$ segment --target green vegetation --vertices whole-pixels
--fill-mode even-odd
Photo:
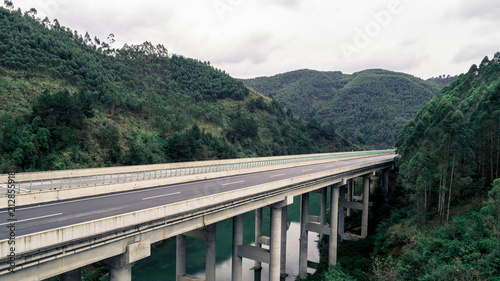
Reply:
[[[424,225],[428,212],[436,212],[441,217],[445,217],[448,221],[450,205],[485,191],[484,187],[490,185],[494,179],[500,177],[500,62],[500,53],[497,53],[491,62],[486,56],[479,68],[474,64],[467,73],[462,75],[448,87],[444,88],[442,94],[434,99],[419,113],[414,121],[410,121],[403,130],[397,143],[399,158],[399,165],[404,186],[413,194],[412,199],[417,207],[417,220],[420,225]]]
[[[440,76],[427,79],[426,81],[435,83],[441,87],[449,86],[451,83],[457,79],[458,79],[458,75],[453,76],[447,75],[440,75]]]
[[[335,273],[342,280],[434,280],[500,280],[500,104],[500,52],[491,60],[486,56],[479,66],[473,65],[467,73],[461,75],[449,86],[444,88],[440,96],[434,98],[404,127],[397,144],[399,177],[388,199],[388,204],[378,200],[377,191],[374,196],[375,205],[371,211],[370,232],[369,238],[353,242],[342,242],[339,246],[339,266],[327,271],[323,264],[323,270],[312,276],[310,280]],[[325,247],[325,240],[320,243],[320,250]],[[351,225],[349,219],[345,225]]]
[[[170,54],[164,46],[146,42],[140,45],[127,45],[119,49],[111,48],[112,41],[106,43],[87,34],[82,35],[63,26],[57,20],[37,19],[34,8],[24,14],[19,10],[0,9],[0,172],[65,169],[197,160],[341,151],[357,149],[330,126],[322,126],[313,120],[308,123],[296,118],[276,101],[249,90],[241,81],[232,78],[223,71],[213,68],[209,63]]]
[[[427,82],[409,75],[384,70],[374,69],[347,75],[340,72],[322,72],[310,70],[299,70],[273,76],[244,80],[246,85],[260,92],[273,97],[286,106],[292,109],[295,114],[305,119],[314,118],[319,120],[321,124],[330,124],[349,139],[355,143],[365,148],[377,148],[382,149],[394,147],[398,135],[406,122],[414,118],[417,112],[429,101],[438,94],[440,89],[435,83]]]

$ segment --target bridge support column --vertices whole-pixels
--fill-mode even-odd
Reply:
[[[206,227],[207,235],[206,239],[207,243],[206,248],[206,274],[205,281],[216,281],[216,225],[215,223]]]
[[[365,175],[363,178],[363,204],[362,217],[361,232],[361,236],[362,238],[366,238],[368,233],[368,225],[369,205],[370,181],[370,175]]]
[[[323,225],[326,225],[327,217],[327,187],[320,189],[321,198],[320,213],[321,222],[319,222]],[[322,239],[323,235],[324,234],[320,234],[320,240]]]
[[[263,210],[264,209],[260,208],[255,210],[255,245],[257,248],[261,248],[262,246],[263,245],[259,242],[262,236],[262,212]],[[262,265],[261,262],[256,260],[254,263],[254,281],[261,280]]]
[[[301,230],[300,237],[299,260],[299,278],[303,279],[307,278],[308,244],[308,236],[307,225],[309,217],[309,193],[301,194]]]
[[[186,236],[184,235],[177,235],[176,238],[176,281],[180,281],[183,276],[186,275]]]
[[[118,263],[110,264],[110,276],[109,280],[112,281],[131,281],[131,264],[129,263],[122,263],[116,262]]]
[[[347,201],[349,202],[353,202],[354,190],[354,179],[349,179],[347,182]],[[351,208],[347,208],[346,214],[349,218],[351,215]]]
[[[389,169],[387,169],[382,171],[383,177],[382,176],[384,190],[387,196],[389,189],[388,191],[389,181]]]
[[[281,248],[280,269],[280,274],[281,280],[284,280],[288,275],[286,272],[286,252],[287,236],[286,238],[287,232],[287,206],[284,206],[281,210],[282,215],[281,218]]]
[[[336,265],[337,261],[337,242],[338,230],[339,198],[339,185],[334,185],[331,189],[331,196],[330,219],[330,225],[329,248],[329,265]]]
[[[282,233],[281,229],[282,209],[281,207],[271,207],[271,219],[270,242],[270,253],[269,276],[269,281],[280,281],[281,262],[280,264],[281,254],[281,239]]]
[[[206,241],[206,256],[205,281],[216,281],[216,224],[214,223],[203,228],[187,232],[181,235],[177,235],[176,256],[176,281],[195,280],[199,280],[201,279],[186,274],[186,236]]]
[[[125,253],[105,260],[105,261],[109,266],[110,276],[109,281],[131,281],[131,265],[132,263],[147,257],[150,256],[151,251],[150,240],[146,239],[147,240],[140,241],[127,245]]]
[[[63,281],[81,281],[81,269],[79,268],[71,271],[67,272],[66,272],[60,275],[60,280]]]
[[[339,201],[338,205],[339,209],[338,214],[338,234],[340,235],[344,234],[344,218],[345,220],[344,206],[346,191],[346,185],[341,185],[339,191]]]
[[[232,276],[231,281],[242,281],[242,257],[238,255],[238,247],[243,244],[243,215],[238,215],[233,218],[233,237],[232,260]]]

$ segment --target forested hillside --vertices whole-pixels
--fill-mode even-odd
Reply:
[[[399,164],[404,185],[415,194],[418,218],[419,223],[423,225],[427,216],[427,211],[437,211],[440,216],[448,218],[450,204],[473,196],[481,192],[483,187],[492,184],[493,180],[500,177],[500,51],[491,61],[486,56],[479,66],[473,65],[468,72],[443,90],[442,95],[433,99],[417,116],[414,121],[408,122],[401,134],[397,145],[400,158]]]
[[[341,280],[345,281],[362,280],[446,281],[453,280],[476,281],[499,281],[500,274],[500,51],[491,60],[486,56],[479,66],[473,65],[467,73],[461,75],[438,96],[434,98],[417,114],[416,118],[405,125],[397,143],[397,165],[399,175],[395,185],[385,198],[382,188],[376,188],[369,197],[375,204],[370,210],[370,229],[368,238],[355,241],[342,241],[339,245],[339,266],[326,268],[327,253],[323,250],[323,262],[319,271],[307,280]],[[359,213],[354,212],[354,218],[347,218],[345,226],[348,232],[356,231],[359,221]],[[325,248],[328,239],[322,239],[320,250]]]
[[[242,82],[213,67],[209,63],[170,54],[164,46],[146,42],[140,45],[127,45],[118,49],[88,34],[82,35],[63,26],[56,20],[38,19],[34,9],[24,13],[0,8],[0,172],[46,170],[212,159],[337,151],[357,149],[330,126],[321,126],[313,120],[308,123],[294,117],[277,102],[247,89]]]
[[[332,124],[340,132],[355,143],[367,148],[387,148],[394,147],[397,137],[406,122],[414,118],[417,112],[430,100],[438,94],[440,89],[435,83],[427,82],[409,75],[383,70],[376,69],[363,71],[349,75],[338,72],[324,72],[309,70],[299,70],[269,77],[262,77],[253,79],[243,80],[246,85],[260,92],[273,97],[288,107],[292,109],[294,113],[306,119],[315,118],[322,124]]]
[[[435,83],[441,87],[449,86],[449,85],[457,79],[458,79],[458,75],[453,76],[447,75],[440,75],[440,76],[427,79],[426,81]]]

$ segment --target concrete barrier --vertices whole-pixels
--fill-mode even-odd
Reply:
[[[195,210],[233,201],[239,199],[293,185],[338,174],[340,174],[365,168],[369,169],[390,162],[390,160],[386,159],[367,163],[354,165],[286,179],[264,184],[258,185],[211,195],[162,206],[91,221],[18,237],[16,237],[16,253],[19,254],[62,243],[96,235],[162,218],[170,217],[195,211]],[[9,239],[0,240],[0,256],[7,257],[10,251]]]
[[[53,171],[48,171],[21,173],[16,173],[15,178],[16,182],[36,181],[41,180],[55,179],[75,177],[81,177],[128,173],[143,172],[158,170],[168,170],[175,169],[194,168],[218,165],[237,164],[283,160],[302,159],[313,157],[329,157],[333,158],[340,157],[347,157],[350,155],[366,155],[368,156],[378,154],[382,155],[385,153],[395,153],[392,151],[383,151],[374,150],[370,151],[342,152],[330,153],[283,156],[233,159],[221,160],[199,161],[187,162],[169,163],[146,165],[112,167]],[[4,184],[8,182],[8,174],[0,175],[0,183]],[[313,160],[305,160],[308,161],[315,161]]]
[[[151,179],[150,180],[132,181],[92,186],[88,186],[39,191],[16,194],[16,206],[23,206],[65,200],[83,197],[99,195],[145,188],[203,180],[260,172],[265,171],[309,165],[333,162],[351,159],[355,159],[373,156],[374,155],[361,155],[346,157],[342,157],[303,162],[292,162],[292,163],[241,169],[235,170],[229,170],[218,172],[194,174],[192,175]],[[7,195],[4,194],[0,196],[0,208],[7,208],[8,204]],[[386,155],[395,153],[391,152],[387,153],[377,154],[377,156]]]

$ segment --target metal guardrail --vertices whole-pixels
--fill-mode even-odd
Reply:
[[[97,173],[94,175],[61,177],[26,181],[19,181],[15,183],[17,194],[24,192],[30,193],[34,191],[52,190],[66,188],[91,186],[104,185],[116,183],[164,178],[216,172],[252,168],[266,166],[279,165],[300,162],[306,162],[347,157],[382,154],[394,152],[394,150],[368,151],[310,155],[303,157],[295,157],[291,158],[290,156],[272,157],[278,159],[260,158],[245,158],[238,162],[234,163],[225,163],[189,166],[190,162],[178,163],[173,163],[170,165],[181,164],[188,167],[157,169],[147,169],[150,165],[143,165],[146,170],[141,170],[138,165],[137,171],[131,171],[120,173]],[[230,160],[221,160],[216,162],[233,162],[241,159],[232,159]],[[101,170],[117,168],[117,166],[112,168],[98,168],[93,170]],[[209,163],[209,160],[204,162],[192,162],[195,163]],[[72,173],[78,173],[78,170],[73,170]],[[5,194],[9,191],[6,187]],[[17,174],[17,177],[23,174]],[[125,165],[123,168],[128,169]]]

